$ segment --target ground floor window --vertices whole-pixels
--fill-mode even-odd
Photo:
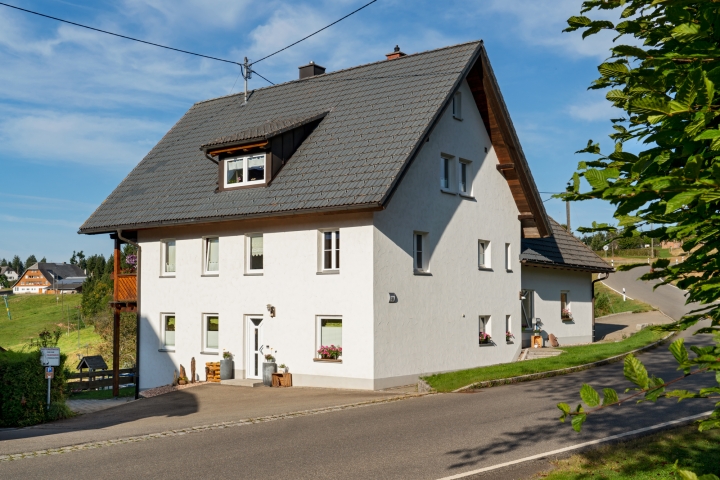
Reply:
[[[337,317],[319,318],[318,333],[318,354],[321,358],[330,359],[336,359],[342,355],[342,318]]]
[[[168,349],[175,349],[175,336],[176,318],[174,314],[161,314],[162,322],[162,347]]]
[[[564,320],[572,320],[572,316],[569,295],[569,291],[561,291],[560,297],[561,309],[561,318]]]
[[[534,315],[534,290],[522,290],[521,293],[521,325],[523,329],[532,329],[532,319]]]
[[[213,352],[219,350],[219,316],[215,314],[206,314],[204,317],[204,351]]]
[[[490,325],[491,317],[489,316],[479,316],[479,345],[489,344],[492,342]]]

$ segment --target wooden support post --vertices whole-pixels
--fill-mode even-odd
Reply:
[[[116,304],[113,309],[113,397],[119,397],[119,363],[120,335],[120,311]],[[114,280],[113,299],[116,303],[118,300],[118,278],[120,271],[120,239],[116,237],[115,239],[114,256]]]

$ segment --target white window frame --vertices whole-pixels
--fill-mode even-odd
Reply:
[[[252,154],[235,156],[226,158],[222,160],[222,169],[223,187],[226,189],[231,189],[244,187],[254,185],[259,185],[266,184],[268,180],[269,169],[268,168],[268,155],[265,153],[256,153]],[[264,172],[264,177],[262,180],[248,181],[248,159],[263,156]],[[229,162],[243,159],[243,182],[235,183],[228,183],[227,173],[228,173]]]
[[[506,332],[513,333],[512,328],[512,316],[510,315],[505,315],[505,326]],[[512,342],[507,342],[510,343]]]
[[[458,91],[454,93],[452,100],[452,112],[453,118],[458,120],[462,120],[462,92]]]
[[[177,317],[175,313],[160,313],[160,350],[165,351],[175,351],[177,343]],[[168,345],[166,342],[167,338],[166,337],[167,332],[166,329],[166,319],[169,317],[175,317],[175,336],[173,345]]]
[[[531,331],[533,329],[534,304],[534,300],[535,290],[523,290],[525,293],[525,300],[521,300],[521,330],[527,331]],[[523,318],[527,319],[528,326],[523,326]],[[529,307],[529,311],[526,311],[525,304]]]
[[[161,250],[160,254],[161,260],[161,267],[160,265],[161,276],[168,277],[173,277],[176,275],[177,265],[177,243],[176,239],[162,239],[161,242]],[[167,260],[168,248],[170,242],[174,243],[175,251],[175,263],[172,271],[168,270],[167,266],[168,266]]]
[[[322,345],[322,320],[337,320],[342,323],[341,330],[341,345],[338,345],[342,348],[343,339],[342,341],[344,326],[343,317],[339,315],[316,315],[316,345],[314,357],[319,359],[320,357],[317,351]],[[339,358],[339,360],[342,360],[342,354]]]
[[[472,192],[473,188],[472,181],[472,161],[460,158],[458,162],[457,175],[457,187],[458,193],[462,196],[468,197],[472,197]],[[462,179],[463,167],[465,167],[465,190],[463,190]]]
[[[339,272],[340,268],[339,263],[339,258],[341,253],[340,246],[338,245],[340,238],[340,228],[335,228],[333,229],[324,229],[319,231],[319,264],[321,272]],[[325,234],[331,234],[331,246],[330,250],[331,254],[331,262],[330,266],[326,265],[325,260],[325,253],[328,251],[325,247]]]
[[[245,247],[246,253],[245,258],[246,274],[253,275],[262,275],[264,272],[264,233],[252,233],[245,236],[246,249]],[[262,238],[263,248],[263,268],[259,269],[253,269],[251,264],[252,250],[252,239],[258,237]]]
[[[220,271],[219,242],[220,236],[208,236],[202,238],[202,269],[203,275],[210,276],[215,276],[219,275]],[[209,241],[217,238],[218,242],[218,270],[208,270],[209,262]]]
[[[505,243],[505,267],[508,272],[512,272],[513,270],[512,259],[512,248],[511,243]]]
[[[220,349],[220,330],[219,319],[220,315],[216,313],[204,313],[202,316],[202,332],[201,339],[202,337],[201,353],[207,353],[211,354],[218,353]],[[208,332],[207,323],[209,318],[216,317],[218,318],[218,344],[217,348],[213,348],[207,347],[208,339]]]
[[[457,186],[452,179],[457,178],[456,169],[456,160],[454,156],[442,153],[440,156],[440,188],[442,192],[455,194]]]
[[[570,291],[568,290],[561,290],[560,295],[560,302],[561,316],[562,318],[562,313],[563,307],[562,302],[563,302],[562,298],[564,294],[565,296],[565,307],[572,315],[572,310],[570,296]]]
[[[487,240],[478,239],[478,268],[481,270],[487,270],[491,269],[491,242]]]
[[[428,232],[414,231],[412,240],[413,262],[413,269],[415,273],[429,273],[429,259],[428,236]],[[418,241],[417,243],[418,236],[421,237],[419,252],[418,249]],[[420,253],[421,265],[418,261],[418,253]]]
[[[489,345],[487,344],[479,344],[479,334],[484,333],[489,334],[491,338],[490,344],[492,344],[494,338],[492,334],[492,317],[489,315],[478,315],[478,334],[476,338],[478,345]]]

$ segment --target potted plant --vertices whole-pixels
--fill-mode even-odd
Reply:
[[[233,378],[234,370],[233,354],[229,351],[223,350],[223,357],[220,362],[220,380],[228,380]]]
[[[342,348],[339,346],[331,345],[329,346],[322,346],[318,349],[317,353],[319,354],[321,359],[332,360],[337,360],[342,354]]]
[[[479,335],[479,344],[481,345],[490,344],[492,341],[491,337],[488,333],[481,332]]]
[[[508,343],[512,343],[513,339],[515,338],[513,334],[511,332],[507,331],[506,332],[506,342]]]
[[[268,353],[264,354],[265,361],[262,368],[263,383],[267,386],[272,386],[272,374],[277,372],[277,367],[276,358],[274,354],[276,352],[272,347],[268,346]]]
[[[286,364],[282,363],[283,364],[280,364],[278,368],[280,369],[281,373],[288,373],[289,369],[289,368]]]
[[[566,308],[561,311],[561,319],[564,321],[572,321],[573,319],[572,312],[568,309]]]

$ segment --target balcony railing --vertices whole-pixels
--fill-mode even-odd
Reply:
[[[121,273],[115,276],[115,301],[124,303],[137,302],[137,273]]]

